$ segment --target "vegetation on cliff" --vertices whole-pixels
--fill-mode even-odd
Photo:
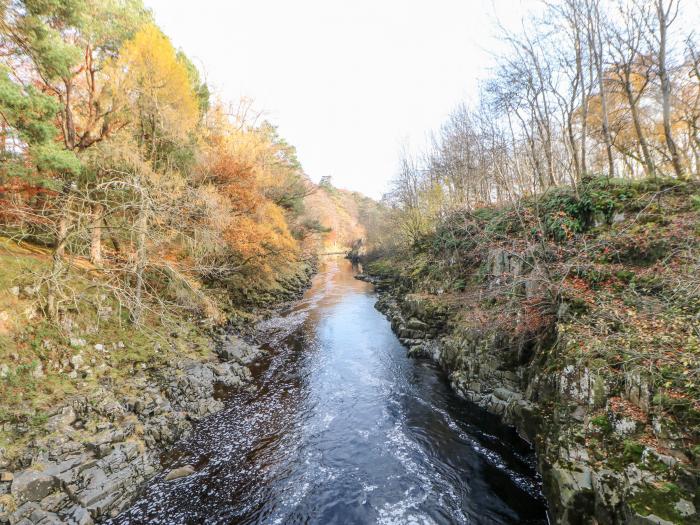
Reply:
[[[303,216],[304,224],[311,230],[315,229],[323,234],[316,238],[318,253],[347,253],[356,241],[372,242],[371,235],[381,227],[385,206],[359,193],[333,187],[331,177],[323,177],[316,191],[310,192],[308,196],[304,199],[305,209]]]
[[[572,0],[546,4],[543,16],[524,21],[522,33],[503,33],[508,48],[493,75],[484,84],[477,106],[458,106],[424,155],[402,154],[399,172],[387,200],[383,240],[367,258],[367,270],[392,297],[379,302],[411,353],[435,358],[449,371],[452,385],[467,398],[513,422],[537,444],[545,487],[554,518],[561,523],[628,523],[697,523],[700,426],[698,339],[700,335],[700,206],[697,129],[700,116],[697,35],[678,32],[684,6],[674,1],[601,3]]]
[[[696,486],[700,438],[699,371],[700,289],[698,266],[700,252],[700,187],[697,183],[666,179],[632,181],[600,178],[583,180],[577,191],[559,187],[535,199],[523,199],[513,205],[456,212],[403,252],[368,263],[368,272],[386,280],[407,304],[418,301],[429,314],[416,316],[422,322],[444,324],[436,334],[402,332],[413,352],[431,354],[430,339],[439,341],[438,358],[450,372],[453,384],[470,399],[505,416],[536,442],[552,506],[560,520],[569,512],[583,512],[607,522],[630,513],[651,514],[679,523],[697,519],[684,502],[697,503]],[[556,495],[569,481],[554,480],[548,472],[583,471],[589,481],[576,481],[580,499]],[[595,486],[596,472],[598,483],[616,484],[617,502]],[[517,393],[500,401],[489,397],[500,391]]]

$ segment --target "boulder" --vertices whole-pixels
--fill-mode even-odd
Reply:
[[[622,435],[627,435],[632,434],[636,431],[637,427],[637,423],[633,420],[628,418],[621,418],[614,421],[613,426],[615,433]]]
[[[34,368],[31,373],[32,378],[36,379],[40,379],[44,377],[44,371],[42,363],[39,361]]]
[[[61,409],[49,418],[46,425],[47,429],[52,432],[62,429],[74,423],[77,418],[74,409],[69,406]]]
[[[634,514],[629,521],[630,525],[675,525],[674,523],[666,520],[653,514],[650,514],[645,516],[638,514]]]
[[[38,285],[28,285],[28,286],[23,287],[22,292],[26,297],[31,298],[35,297],[38,295],[40,288]]]
[[[696,509],[694,504],[690,501],[684,499],[680,499],[674,504],[674,508],[681,516],[686,517],[691,516],[696,513]]]
[[[92,525],[94,522],[89,512],[83,506],[76,505],[71,508],[64,514],[66,523],[73,525]]]
[[[70,337],[69,342],[70,346],[74,348],[80,348],[84,347],[87,343],[85,339],[80,338],[76,337]]]
[[[14,477],[11,488],[11,493],[18,502],[33,501],[40,501],[59,487],[59,480],[52,475],[37,471],[27,470],[19,473]]]
[[[631,402],[645,412],[648,413],[650,410],[653,393],[649,379],[644,371],[637,369],[625,374],[625,397]]]
[[[84,363],[84,360],[81,354],[77,354],[72,356],[71,356],[69,360],[72,367],[76,370],[80,368]]]
[[[425,332],[429,329],[429,325],[426,323],[414,317],[408,320],[406,324],[406,328],[413,330]]]
[[[259,358],[262,352],[259,348],[247,343],[238,337],[231,335],[227,335],[220,346],[218,353],[221,359],[228,361],[235,361],[245,365],[249,364]]]
[[[170,470],[165,477],[165,481],[170,481],[184,477],[189,476],[195,472],[194,466],[190,465],[184,465],[184,466]]]

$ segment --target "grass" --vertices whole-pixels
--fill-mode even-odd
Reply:
[[[71,396],[84,396],[105,385],[110,385],[116,395],[138,395],[128,380],[145,365],[149,369],[157,369],[178,355],[201,359],[213,357],[209,335],[192,320],[183,318],[168,320],[149,312],[141,328],[130,325],[126,311],[120,312],[117,302],[83,262],[71,268],[68,277],[68,284],[78,298],[65,313],[62,326],[49,322],[37,311],[40,306],[39,298],[22,292],[18,296],[10,290],[18,285],[21,290],[36,283],[40,275],[49,268],[50,260],[48,251],[27,246],[20,246],[0,237],[0,364],[8,367],[6,376],[0,380],[0,447],[5,449],[4,456],[10,458],[20,452],[28,442],[47,433],[45,425],[54,409],[66,404]],[[106,318],[100,318],[94,305],[99,302],[112,308],[113,314]],[[73,373],[70,359],[79,354],[85,364],[77,374]],[[71,347],[70,337],[84,339],[85,345],[79,348]],[[66,319],[70,319],[71,330],[67,329]],[[97,344],[103,345],[105,350],[96,349]]]

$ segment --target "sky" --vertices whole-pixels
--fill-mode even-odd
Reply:
[[[496,22],[515,29],[523,15],[536,4],[531,0],[201,0],[146,0],[163,32],[197,64],[213,91],[225,101],[236,102],[243,97],[251,98],[263,117],[279,127],[280,134],[297,148],[298,156],[307,174],[315,181],[329,174],[335,186],[361,192],[376,199],[386,192],[397,168],[399,151],[403,145],[418,149],[426,144],[429,131],[437,129],[457,103],[474,99],[480,80],[486,79],[494,63],[493,52],[499,45],[496,35]]]

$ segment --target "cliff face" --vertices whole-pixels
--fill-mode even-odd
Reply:
[[[440,363],[448,371],[452,387],[468,400],[502,417],[535,444],[551,514],[556,523],[699,523],[698,467],[700,463],[700,397],[697,390],[700,293],[697,268],[700,254],[700,216],[698,187],[674,182],[628,183],[592,180],[576,194],[561,192],[509,209],[485,210],[454,217],[404,256],[370,262],[366,268],[381,293],[377,307],[385,313],[411,354],[426,356]]]

